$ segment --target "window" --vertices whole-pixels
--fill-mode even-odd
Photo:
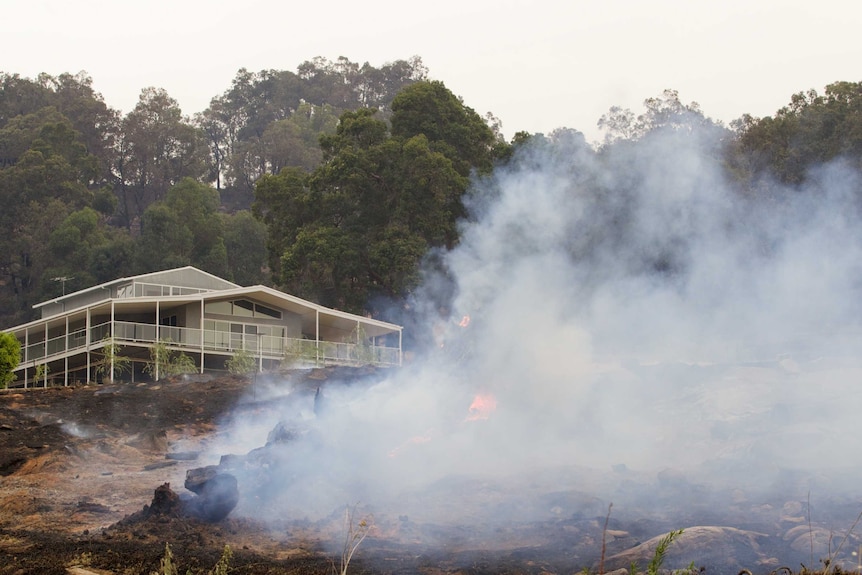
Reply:
[[[212,314],[227,315],[231,315],[232,311],[232,306],[230,301],[216,301],[212,302],[207,302],[205,305],[205,313]]]
[[[260,304],[255,304],[255,317],[266,317],[276,319],[281,319],[282,315],[280,311],[268,307]]]
[[[276,309],[260,304],[252,302],[248,300],[240,299],[241,300],[209,302],[205,303],[205,313],[209,314],[230,315],[241,317],[271,319],[282,319],[282,312]]]
[[[233,315],[237,316],[246,317],[254,317],[254,305],[252,302],[245,300],[237,300],[233,302]]]

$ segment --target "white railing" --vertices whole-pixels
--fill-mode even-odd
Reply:
[[[278,359],[294,359],[316,363],[369,364],[384,366],[396,366],[400,364],[400,350],[396,348],[348,343],[277,337],[273,336],[230,332],[119,321],[103,323],[90,328],[89,344],[95,345],[112,336],[114,342],[123,345],[151,345],[159,341],[168,342],[172,347],[193,352],[221,352],[230,353],[243,349],[257,356]],[[22,348],[21,367],[36,362],[44,363],[60,356],[86,348],[88,338],[84,328],[63,335],[30,344]]]

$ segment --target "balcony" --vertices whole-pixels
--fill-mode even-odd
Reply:
[[[20,369],[85,352],[89,346],[89,350],[96,350],[110,342],[121,346],[150,347],[158,341],[167,342],[172,349],[195,354],[215,353],[228,355],[240,350],[245,350],[255,357],[321,365],[360,365],[393,366],[400,365],[400,352],[399,348],[354,343],[311,340],[168,326],[157,326],[152,324],[115,321],[92,326],[89,330],[89,338],[86,329],[81,329],[22,347]]]

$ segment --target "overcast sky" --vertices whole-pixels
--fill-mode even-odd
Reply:
[[[133,109],[143,87],[164,87],[189,116],[206,108],[211,98],[226,91],[239,68],[295,70],[300,63],[319,55],[334,60],[340,56],[376,66],[418,54],[436,78],[481,114],[491,112],[501,119],[507,138],[517,131],[548,132],[560,127],[579,129],[592,141],[600,137],[595,122],[614,104],[640,112],[642,101],[672,87],[686,103],[697,101],[708,116],[728,122],[744,114],[770,115],[789,101],[791,94],[840,80],[862,81],[861,3],[847,0],[728,0],[708,2],[693,0],[443,0],[422,3],[388,0],[297,2],[269,0],[149,0],[136,3],[116,0],[0,0],[4,23],[0,37],[0,71],[25,75],[88,72],[107,104],[125,113]]]

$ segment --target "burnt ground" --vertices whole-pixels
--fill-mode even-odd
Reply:
[[[212,524],[171,513],[149,513],[156,489],[166,484],[183,497],[186,471],[202,466],[194,457],[219,431],[219,422],[231,409],[258,410],[248,379],[222,377],[215,379],[176,379],[158,382],[0,392],[0,575],[33,573],[118,574],[132,575],[158,572],[168,542],[180,573],[209,573],[227,545],[233,550],[230,573],[332,573],[336,558],[327,544],[344,538],[343,509],[322,520],[287,520],[266,524],[234,515]],[[673,519],[653,510],[615,511],[606,524],[607,503],[575,490],[540,493],[526,502],[550,510],[549,517],[485,529],[437,525],[405,516],[376,515],[374,526],[351,565],[350,573],[532,573],[571,573],[590,566],[594,572],[628,567],[634,559],[643,568],[655,550],[655,537],[684,526],[687,537],[674,544],[682,565],[701,560],[709,564],[708,573],[738,573],[740,565],[756,573],[769,573],[782,565],[818,567],[813,548],[832,550],[841,534],[811,520],[800,501],[760,500],[734,492],[674,511]],[[485,504],[498,504],[499,485],[455,478],[426,493],[442,505],[454,493],[470,491]],[[672,475],[660,477],[650,493],[657,507],[690,490],[689,502],[701,499],[698,486]],[[368,373],[329,369],[294,374],[292,384],[311,395],[329,379],[367,378]],[[859,511],[854,502],[836,501],[834,514],[846,528]],[[603,548],[607,560],[601,567],[597,562]],[[847,547],[862,544],[853,534]]]
[[[289,537],[290,533],[274,534],[262,525],[230,518],[214,525],[181,517],[155,516],[135,521],[133,516],[152,500],[155,488],[171,481],[180,492],[186,469],[198,466],[192,458],[195,440],[202,441],[215,432],[219,416],[237,404],[250,384],[241,378],[223,377],[216,380],[171,380],[162,382],[11,391],[0,394],[0,573],[64,573],[75,564],[94,572],[149,573],[157,569],[168,541],[181,569],[205,572],[214,566],[226,544],[235,553],[231,563],[236,573],[321,573],[329,567],[329,558],[299,536]],[[180,438],[192,455],[174,454],[179,459],[169,459],[166,455]]]
[[[232,549],[231,573],[331,573],[337,557],[323,549],[322,542],[341,539],[345,520],[338,509],[326,521],[294,521],[272,526],[233,516],[213,524],[170,514],[146,514],[157,487],[166,484],[181,493],[186,472],[200,465],[194,458],[197,443],[204,444],[218,429],[219,419],[246,398],[243,409],[255,410],[247,379],[224,376],[216,379],[201,378],[164,380],[160,382],[7,391],[0,394],[0,574],[99,573],[148,574],[158,570],[168,542],[180,572],[207,573],[214,567],[226,545]],[[361,553],[351,562],[351,573],[437,573],[556,572],[553,554],[538,552],[520,556],[517,549],[507,555],[482,549],[484,544],[469,545],[470,533],[436,533],[434,526],[417,525],[402,517],[382,522],[362,545]],[[312,370],[299,377],[312,392],[333,375],[352,377],[343,370]],[[422,545],[423,537],[450,538],[453,544],[443,550]],[[537,553],[547,558],[536,562]]]

